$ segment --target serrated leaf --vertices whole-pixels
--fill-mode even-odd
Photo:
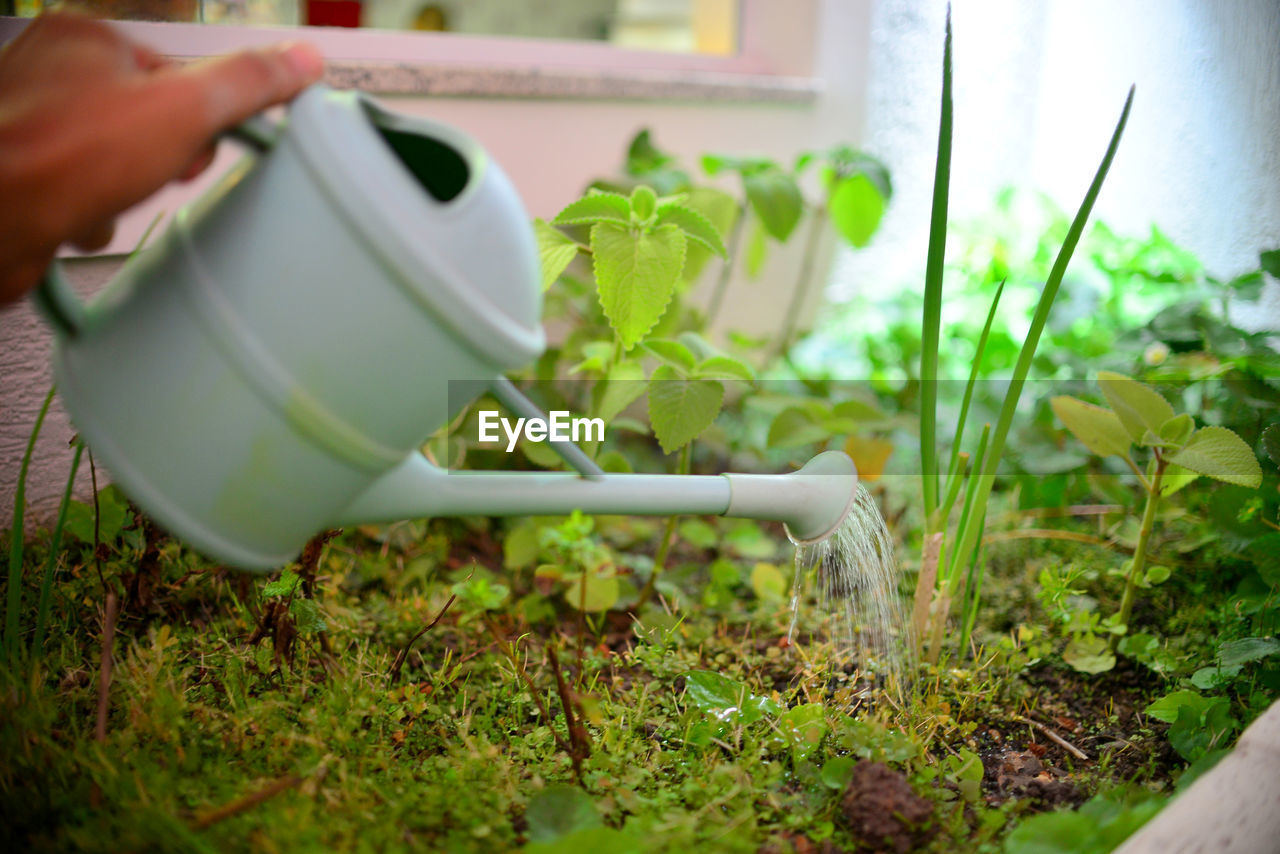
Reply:
[[[612,366],[605,378],[598,382],[592,390],[595,414],[609,424],[634,401],[644,393],[647,387],[645,373],[642,365],[638,361],[624,360]]]
[[[1261,468],[1252,450],[1232,431],[1224,427],[1210,426],[1196,431],[1182,448],[1170,457],[1170,461],[1194,472],[1226,482],[1253,488],[1260,486],[1262,479]]]
[[[290,569],[285,569],[278,578],[268,582],[264,586],[261,594],[265,597],[282,597],[289,596],[297,590],[301,581],[300,577]]]
[[[750,578],[750,583],[757,598],[766,602],[780,602],[785,599],[787,587],[787,578],[776,565],[759,561],[753,568]]]
[[[698,363],[693,371],[693,377],[700,379],[711,379],[751,381],[754,377],[754,373],[750,367],[740,360],[727,356],[712,356]]]
[[[537,242],[542,276],[542,288],[545,292],[560,276],[577,255],[579,247],[577,243],[541,219],[534,219],[534,231]]]
[[[313,599],[303,598],[294,598],[289,605],[289,611],[300,633],[305,634],[315,634],[326,630],[326,624],[318,605]]]
[[[596,192],[570,203],[551,222],[555,225],[580,225],[607,222],[629,227],[631,220],[631,206],[627,198],[619,194],[607,192]]]
[[[703,215],[714,227],[723,240],[732,233],[740,213],[737,199],[731,195],[713,187],[695,187],[690,190],[685,206]],[[715,253],[699,242],[690,242],[687,250],[685,267],[682,276],[686,282],[692,282],[696,280]]]
[[[812,413],[801,407],[796,406],[785,409],[776,416],[770,426],[766,444],[770,448],[788,448],[804,446],[828,440],[830,435],[825,426],[813,417]]]
[[[1195,429],[1194,421],[1188,413],[1175,416],[1162,424],[1158,432],[1159,438],[1176,446],[1187,441]]]
[[[828,204],[830,216],[837,231],[854,247],[861,248],[867,245],[878,228],[885,209],[885,199],[871,180],[864,174],[856,174],[839,181],[831,194]]]
[[[663,362],[675,368],[684,375],[690,374],[698,361],[689,348],[679,341],[668,339],[650,339],[644,343],[643,347]]]
[[[1265,453],[1275,465],[1280,466],[1280,424],[1272,424],[1263,431],[1262,436],[1262,446]]]
[[[633,347],[656,325],[670,302],[684,263],[686,241],[683,233],[675,225],[662,225],[642,234],[607,222],[592,226],[591,235],[595,273],[602,309],[627,350]]]
[[[658,212],[658,224],[673,224],[680,228],[688,238],[695,241],[722,258],[727,257],[727,252],[720,234],[712,223],[700,213],[690,208],[680,205],[671,204],[663,206]]]
[[[1097,378],[1100,387],[1110,406],[1134,442],[1141,442],[1148,430],[1157,435],[1161,426],[1175,416],[1172,406],[1154,389],[1131,378],[1112,372],[1100,371]]]
[[[804,201],[798,185],[793,176],[780,169],[773,168],[743,176],[744,184],[749,202],[768,234],[780,242],[786,242],[799,222],[803,211]]]
[[[719,381],[683,379],[668,364],[657,367],[651,378],[648,389],[650,422],[664,453],[670,454],[686,445],[713,423],[723,403],[724,387]]]
[[[1050,402],[1053,412],[1073,436],[1095,454],[1105,457],[1113,455],[1124,456],[1130,447],[1130,434],[1115,413],[1105,408],[1084,402],[1069,396],[1055,396]]]
[[[1166,497],[1174,494],[1197,479],[1200,475],[1181,466],[1171,464],[1167,467],[1161,482],[1160,495]]]
[[[647,220],[653,215],[657,202],[657,195],[651,187],[641,184],[634,188],[630,197],[630,209],[635,218],[641,221]]]

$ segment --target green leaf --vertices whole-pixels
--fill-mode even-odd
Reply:
[[[1257,538],[1250,543],[1248,549],[1249,554],[1255,563],[1259,575],[1265,584],[1273,587],[1280,586],[1280,532],[1273,532]]]
[[[492,582],[487,576],[475,576],[451,585],[451,591],[465,605],[477,611],[484,611],[493,610],[501,606],[508,596],[509,590],[507,586]]]
[[[716,672],[704,670],[695,670],[684,673],[686,698],[693,707],[724,722],[750,724],[766,714],[776,714],[781,710],[773,700],[752,694],[744,684]]]
[[[697,361],[695,355],[681,342],[669,339],[652,339],[645,342],[643,347],[665,363],[673,367],[685,377],[693,370]]]
[[[1259,261],[1261,269],[1277,279],[1280,279],[1280,248],[1275,250],[1267,251],[1260,253]]]
[[[1241,665],[1273,656],[1280,653],[1280,639],[1272,637],[1251,637],[1223,643],[1218,650],[1218,657],[1220,665],[1224,667],[1237,667]]]
[[[825,786],[836,791],[843,791],[851,781],[856,760],[850,756],[837,756],[829,759],[824,763],[820,772],[820,778]]]
[[[1171,571],[1169,567],[1162,565],[1153,565],[1146,568],[1144,574],[1144,580],[1147,585],[1154,586],[1161,584],[1166,581],[1171,575]]]
[[[618,601],[621,590],[618,578],[610,572],[606,574],[595,571],[586,571],[564,591],[564,599],[571,607],[590,613],[596,613],[606,611]]]
[[[1266,454],[1275,465],[1280,466],[1280,424],[1272,424],[1265,429],[1262,434],[1262,443],[1263,449]]]
[[[804,200],[794,177],[777,167],[756,173],[745,175],[743,180],[749,202],[767,233],[780,242],[786,242],[797,225],[803,212]]]
[[[693,371],[693,377],[699,379],[715,379],[751,381],[754,377],[754,373],[748,365],[737,359],[727,356],[712,356],[699,363]]]
[[[582,349],[583,360],[570,368],[570,374],[575,374],[587,371],[605,371],[613,355],[614,348],[611,343],[603,341],[593,341],[583,344]]]
[[[1230,685],[1239,674],[1243,666],[1239,665],[1225,666],[1200,667],[1190,678],[1191,685],[1199,689],[1209,691],[1215,691]]]
[[[795,756],[801,759],[805,758],[818,747],[829,730],[823,706],[817,702],[793,707],[781,715],[778,721],[778,728],[785,744],[791,748]]]
[[[555,784],[548,787],[531,798],[526,809],[527,834],[529,841],[536,843],[552,842],[582,830],[602,826],[603,822],[590,797],[578,787],[565,784]]]
[[[1195,428],[1194,421],[1190,415],[1182,414],[1173,417],[1160,426],[1158,434],[1161,439],[1176,446],[1185,443],[1193,433]]]
[[[727,252],[720,234],[715,225],[700,213],[688,207],[675,204],[666,204],[659,209],[657,223],[662,224],[672,224],[678,227],[686,236],[722,258],[727,257]]]
[[[670,454],[686,445],[713,423],[723,403],[724,387],[720,382],[709,380],[689,380],[680,378],[675,370],[667,365],[661,365],[653,372],[648,389],[650,422],[664,453]]]
[[[1174,494],[1197,479],[1200,475],[1181,466],[1171,464],[1167,467],[1161,482],[1160,495],[1164,497]]]
[[[105,544],[111,544],[115,542],[127,521],[128,513],[128,501],[117,485],[113,484],[100,490],[97,495],[98,515],[98,542]],[[90,545],[94,543],[94,508],[92,502],[86,503],[72,500],[68,506],[64,529],[82,542]]]
[[[829,199],[829,210],[832,221],[838,232],[853,246],[859,248],[867,246],[878,227],[885,209],[885,200],[874,184],[866,175],[857,174],[839,181]]]
[[[1113,669],[1116,663],[1116,658],[1110,650],[1107,639],[1091,634],[1074,638],[1067,646],[1062,655],[1064,661],[1074,669],[1082,673],[1093,674],[1101,673]]]
[[[552,221],[554,225],[575,225],[605,223],[612,223],[629,228],[631,221],[631,206],[627,198],[619,194],[604,192],[594,192],[569,204]]]
[[[638,221],[646,221],[654,214],[657,203],[657,196],[652,188],[643,184],[635,187],[630,195],[630,211]]]
[[[577,243],[541,219],[534,219],[534,230],[537,243],[542,274],[542,288],[545,292],[560,276],[577,255],[579,248]]]
[[[1170,693],[1150,704],[1145,710],[1145,715],[1166,723],[1172,723],[1177,719],[1180,709],[1184,706],[1190,706],[1194,708],[1198,717],[1207,708],[1209,700],[1194,691],[1182,689]]]
[[[683,267],[686,244],[684,234],[675,225],[661,225],[646,233],[637,233],[610,223],[598,223],[592,227],[591,234],[595,273],[602,308],[626,349],[630,349],[652,329],[666,310]]]
[[[289,611],[295,622],[297,628],[301,634],[313,634],[326,631],[326,624],[318,605],[313,599],[299,597],[292,600],[289,605]]]
[[[766,602],[780,602],[785,599],[787,588],[787,578],[775,564],[760,562],[755,564],[750,577],[750,583],[757,598]]]
[[[1050,402],[1053,412],[1069,431],[1093,453],[1103,457],[1114,455],[1125,456],[1130,446],[1129,434],[1115,413],[1102,407],[1093,405],[1069,396],[1055,396]]]
[[[677,528],[681,539],[698,548],[707,549],[714,547],[717,543],[719,538],[716,529],[704,520],[692,517],[681,522]]]
[[[882,421],[887,417],[884,412],[874,404],[858,399],[850,399],[835,404],[832,408],[832,415],[840,419],[847,419],[859,422],[871,422]]]
[[[1158,436],[1160,427],[1175,416],[1172,406],[1152,388],[1123,375],[1100,370],[1097,378],[1100,387],[1110,406],[1135,442],[1141,443],[1148,430]]]
[[[645,373],[642,365],[638,361],[624,360],[612,365],[606,377],[597,383],[592,390],[595,415],[603,419],[606,424],[612,423],[617,416],[644,393],[647,387]]]
[[[539,532],[537,523],[527,518],[508,531],[503,541],[503,568],[509,570],[521,569],[532,565],[537,561],[539,542]]]
[[[290,569],[285,569],[278,578],[266,583],[263,588],[262,595],[269,598],[284,597],[291,595],[299,588],[301,581],[300,577]]]
[[[815,418],[812,413],[799,406],[786,408],[776,416],[770,426],[766,444],[770,448],[786,448],[799,447],[829,440],[832,436],[825,425]]]
[[[1194,472],[1226,482],[1246,487],[1255,488],[1261,485],[1262,476],[1261,468],[1252,450],[1232,431],[1223,427],[1211,426],[1198,429],[1182,448],[1170,457],[1170,461]]]

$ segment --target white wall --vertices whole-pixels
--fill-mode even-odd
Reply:
[[[1009,184],[1046,190],[1067,211],[1076,209],[1106,146],[1130,84],[1136,84],[1135,103],[1122,145],[1094,213],[1125,233],[1145,234],[1154,221],[1175,241],[1193,250],[1214,274],[1225,276],[1256,267],[1258,251],[1280,247],[1280,2],[1272,0],[956,0],[953,11],[955,116],[951,208],[953,218],[987,211],[998,187]],[[945,0],[876,0],[873,10],[866,141],[893,166],[896,196],[872,251],[842,258],[832,290],[837,298],[873,283],[888,286],[922,278],[937,132]],[[1256,323],[1280,329],[1280,290],[1273,285]]]
[[[861,0],[796,0],[774,14],[815,15],[814,47],[804,47],[795,64],[812,67],[814,75],[824,81],[824,91],[812,103],[800,105],[579,100],[514,100],[508,99],[399,97],[386,99],[395,110],[429,115],[461,127],[476,137],[511,175],[532,215],[548,217],[576,197],[590,179],[613,172],[620,164],[627,141],[640,127],[651,126],[660,145],[682,156],[692,167],[702,152],[758,153],[790,161],[799,150],[860,140],[866,79],[865,63],[870,4]],[[27,304],[0,313],[0,530],[8,527],[21,456],[35,416],[51,381],[47,364],[49,335]],[[26,495],[33,519],[48,520],[54,512],[69,468],[71,429],[56,402],[36,450]],[[788,252],[775,253],[769,264],[775,281],[734,284],[726,310],[736,327],[776,329],[798,257],[799,239]],[[70,276],[83,291],[92,292],[112,274],[118,258],[74,262]],[[190,193],[185,189],[168,190],[160,206],[172,210]],[[224,168],[238,155],[232,146],[224,146],[214,170]],[[87,491],[87,471],[77,486],[81,496]]]

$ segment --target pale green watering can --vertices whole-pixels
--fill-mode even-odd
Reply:
[[[467,381],[525,417],[535,410],[502,375],[532,361],[544,350],[538,258],[527,214],[506,175],[471,138],[441,123],[390,113],[362,94],[312,87],[293,103],[282,128],[254,120],[234,134],[256,149],[200,199],[179,213],[163,238],[125,264],[119,275],[90,305],[81,305],[53,268],[36,297],[59,334],[53,357],[57,386],[76,427],[125,492],[169,531],[221,562],[248,569],[273,569],[291,560],[312,535],[330,526],[431,516],[590,513],[646,514],[700,513],[784,521],[797,540],[821,539],[842,521],[852,503],[857,476],[847,455],[829,451],[790,475],[604,475],[573,445],[554,446],[581,473],[447,472],[431,464],[417,451],[426,438],[471,400],[450,399],[450,381]]]

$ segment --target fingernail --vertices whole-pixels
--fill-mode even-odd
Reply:
[[[304,42],[291,42],[280,46],[280,55],[289,65],[298,77],[311,82],[323,76],[324,64],[323,56],[314,45]]]

